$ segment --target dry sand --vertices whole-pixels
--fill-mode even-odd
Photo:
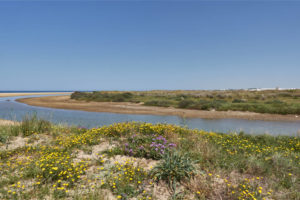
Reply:
[[[252,120],[284,121],[300,121],[300,116],[294,115],[263,114],[250,112],[232,111],[204,111],[200,110],[180,109],[170,107],[166,108],[165,107],[145,106],[136,103],[120,102],[91,102],[72,100],[69,95],[67,96],[52,96],[32,98],[28,98],[18,99],[17,101],[30,105],[37,106],[53,108],[66,109],[87,111],[94,112],[109,112],[113,113],[134,114],[140,114],[163,115],[175,115],[183,117],[192,118],[218,119],[227,118],[245,119]]]
[[[17,122],[16,122],[8,120],[0,119],[0,125],[13,125],[19,123]]]
[[[54,94],[52,95],[59,94],[70,94],[70,92],[35,92],[31,93],[0,93],[0,97],[7,97],[22,96],[37,95],[50,95]]]

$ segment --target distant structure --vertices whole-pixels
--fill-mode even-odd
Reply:
[[[296,90],[296,88],[281,88],[278,87],[274,88],[249,88],[245,90],[252,91],[259,91],[274,90]]]

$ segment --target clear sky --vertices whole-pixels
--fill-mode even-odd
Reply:
[[[137,1],[92,1],[88,2],[80,1],[51,2],[39,1],[0,1],[0,90],[138,90],[161,89],[216,89],[262,87],[292,87],[300,88],[300,1],[175,1],[149,1],[145,2]]]

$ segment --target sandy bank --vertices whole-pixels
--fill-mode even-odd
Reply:
[[[0,119],[0,125],[13,125],[19,123],[17,122],[16,122],[8,120]]]
[[[50,95],[54,94],[52,95],[61,94],[70,94],[70,92],[36,92],[32,93],[0,93],[0,97],[7,97],[22,96],[37,95]]]
[[[209,111],[195,110],[185,109],[169,108],[149,106],[144,106],[140,104],[124,102],[91,102],[79,101],[70,99],[70,95],[66,96],[52,96],[32,98],[24,98],[16,100],[29,105],[37,106],[53,108],[66,109],[87,111],[94,112],[107,112],[129,114],[140,114],[163,115],[175,115],[183,117],[192,118],[218,119],[227,118],[245,119],[252,120],[284,121],[300,121],[300,116],[290,115],[264,114],[250,112],[230,111]]]

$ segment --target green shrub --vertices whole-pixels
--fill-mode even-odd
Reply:
[[[71,99],[82,100],[91,101],[108,102],[112,101],[113,102],[119,102],[130,101],[133,96],[133,94],[129,92],[107,93],[109,92],[99,92],[95,91],[91,93],[85,92],[79,92],[77,91],[71,94]]]
[[[196,101],[190,100],[182,100],[178,103],[178,107],[181,108],[189,108],[196,103],[194,102]]]
[[[281,97],[290,97],[293,95],[287,92],[281,92],[283,93],[279,93],[278,96]]]
[[[6,142],[8,139],[8,135],[6,131],[2,128],[1,127],[0,134],[0,143],[6,143]]]
[[[189,107],[193,109],[204,110],[209,110],[210,108],[210,101],[204,100],[199,100],[199,101],[194,103],[194,104]]]
[[[277,99],[274,100],[265,102],[267,104],[284,104],[284,102]]]
[[[77,99],[78,100],[83,99],[87,97],[88,97],[88,93],[76,91],[75,92],[71,94],[71,99]]]
[[[146,106],[158,106],[165,107],[172,106],[180,108],[203,110],[210,110],[214,109],[220,111],[225,111],[229,110],[238,111],[246,111],[262,113],[283,114],[300,114],[300,104],[297,100],[300,90],[287,91],[264,91],[260,92],[242,91],[228,91],[225,93],[222,91],[162,91],[134,92],[119,92],[113,91],[109,92],[105,91],[83,92],[74,92],[71,96],[72,99],[81,100],[103,102],[132,102],[136,103],[144,101]]]
[[[36,115],[30,116],[26,115],[23,119],[20,126],[20,129],[23,135],[23,136],[27,136],[31,135],[35,133],[43,133],[49,131],[51,128],[51,123],[48,121],[41,119],[39,119]]]
[[[168,107],[170,106],[172,102],[167,100],[149,100],[151,101],[146,101],[144,105],[151,106],[157,106],[164,107]]]
[[[187,154],[181,154],[177,151],[169,151],[164,155],[163,159],[164,160],[160,163],[151,171],[151,175],[157,182],[161,180],[166,182],[173,193],[175,193],[176,187],[176,183],[179,182],[189,179],[195,175],[194,161],[191,160]]]
[[[127,199],[138,195],[141,194],[144,189],[147,173],[144,169],[138,166],[134,166],[134,162],[131,160],[127,160],[124,165],[116,161],[114,165],[111,169],[110,174],[107,178],[106,184],[114,194],[119,196],[123,199]]]
[[[231,102],[234,103],[241,103],[246,102],[244,100],[240,99],[235,99]]]
[[[174,149],[177,145],[173,143],[168,142],[166,138],[160,135],[151,135],[135,134],[125,140],[122,149],[119,147],[114,148],[111,153],[111,154],[118,155],[116,154],[127,155],[137,157],[144,157],[144,158],[157,160],[161,159],[166,152]]]

